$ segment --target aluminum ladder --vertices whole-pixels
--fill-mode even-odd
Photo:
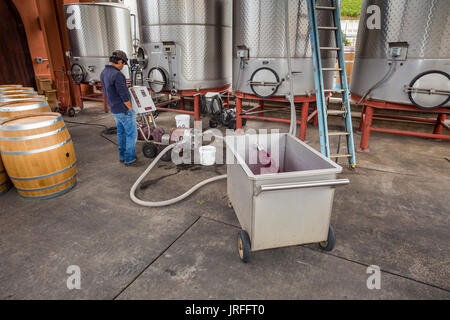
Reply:
[[[356,159],[353,129],[350,104],[348,83],[347,79],[343,41],[340,17],[340,0],[329,0],[330,6],[325,6],[319,5],[317,0],[307,0],[310,29],[310,34],[313,52],[313,61],[315,81],[317,105],[319,124],[321,152],[329,158],[332,159],[348,158],[351,169],[356,167]],[[333,89],[324,88],[324,72],[339,72],[339,76],[341,83],[341,89],[337,90]],[[336,51],[338,58],[338,68],[322,68],[322,51]],[[328,110],[327,101],[325,97],[326,93],[342,93],[342,106],[341,110]],[[330,150],[330,138],[340,138],[345,137],[347,141],[347,153],[342,153],[332,154]],[[321,30],[335,33],[336,47],[320,47],[319,30]],[[338,116],[342,118],[344,122],[344,127],[342,131],[330,131],[328,125],[328,116]],[[317,11],[326,11],[333,15],[333,25],[329,26],[318,26]]]

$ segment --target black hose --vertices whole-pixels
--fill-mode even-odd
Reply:
[[[118,144],[114,141],[105,136],[106,135],[113,135],[117,133],[117,128],[115,127],[108,127],[104,125],[100,124],[94,124],[78,122],[70,121],[65,121],[66,123],[78,125],[91,126],[100,127],[104,128],[100,135],[101,137],[115,145],[118,146]]]
[[[388,80],[389,80],[396,70],[395,68],[396,64],[396,61],[393,61],[388,72],[387,73],[383,78],[368,90],[366,94],[365,94],[357,104],[358,105],[359,105],[368,97],[371,92],[383,84]]]

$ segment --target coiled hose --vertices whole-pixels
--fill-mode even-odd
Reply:
[[[137,189],[141,183],[156,165],[167,152],[171,152],[173,148],[177,147],[177,144],[172,144],[165,148],[155,159],[146,170],[139,178],[133,186],[130,192],[130,196],[133,202],[141,206],[148,207],[163,207],[173,205],[184,200],[190,196],[195,192],[204,186],[211,183],[222,180],[227,179],[227,175],[224,175],[208,179],[198,184],[182,195],[176,198],[169,200],[165,201],[157,202],[144,201],[137,198],[135,194]]]

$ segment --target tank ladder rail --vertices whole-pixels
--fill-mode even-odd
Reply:
[[[341,25],[339,0],[330,0],[330,7],[318,5],[317,0],[308,0],[308,8],[309,22],[311,30],[310,34],[313,51],[313,59],[317,104],[320,136],[321,152],[326,156],[331,159],[347,158],[352,169],[356,167],[356,157],[350,103],[349,91],[346,70],[342,32]],[[346,137],[347,143],[347,154],[332,154],[330,150],[330,137]],[[324,72],[339,72],[341,84],[341,89],[337,90],[324,88]],[[336,51],[338,58],[338,68],[322,68],[322,51]],[[328,110],[327,101],[324,94],[329,93],[342,93],[342,110]],[[319,31],[335,32],[336,47],[320,47]],[[328,125],[328,116],[340,116],[344,121],[344,131],[330,132]],[[333,20],[334,25],[328,26],[318,26],[317,11],[326,11],[333,15]]]

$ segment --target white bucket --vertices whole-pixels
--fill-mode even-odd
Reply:
[[[190,116],[188,115],[179,115],[175,117],[177,128],[191,129],[190,128]]]
[[[211,166],[215,165],[216,161],[216,147],[210,146],[199,147],[200,157],[200,164],[204,166]]]

